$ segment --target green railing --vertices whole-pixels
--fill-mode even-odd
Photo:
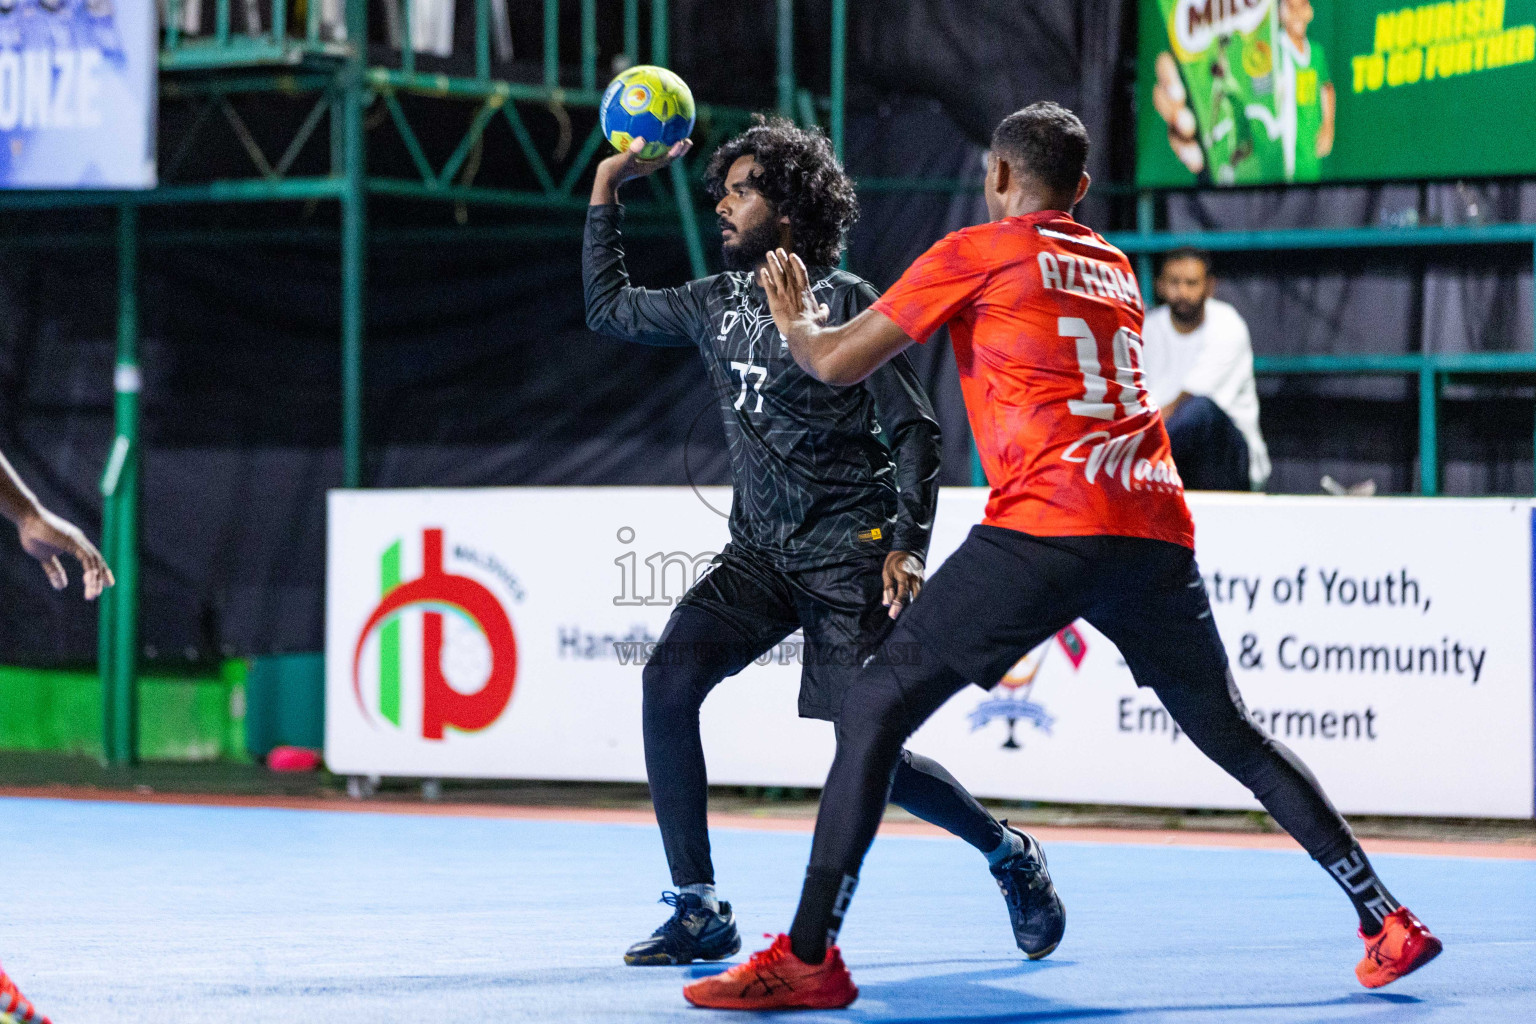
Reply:
[[[341,25],[323,25],[320,0],[293,5],[304,16],[289,18],[289,0],[257,0],[265,22],[256,30],[235,31],[232,0],[214,0],[211,28],[192,36],[181,32],[182,0],[171,0],[160,39],[161,100],[192,101],[197,110],[187,134],[162,167],[162,186],[146,191],[0,191],[0,210],[110,206],[119,212],[113,238],[79,232],[0,236],[0,249],[48,246],[114,246],[118,262],[118,346],[114,438],[102,484],[105,501],[103,545],[120,581],[101,603],[99,640],[106,757],[111,763],[129,763],[138,757],[137,664],[138,471],[139,447],[137,275],[141,248],[162,245],[220,245],[303,239],[340,245],[343,482],[349,488],[364,484],[363,385],[367,250],[376,243],[569,237],[570,229],[541,224],[370,231],[369,199],[429,201],[572,214],[585,208],[574,188],[602,145],[595,125],[567,161],[554,160],[537,148],[517,105],[536,106],[562,117],[568,109],[594,108],[600,100],[597,0],[580,3],[580,55],[575,82],[566,82],[560,60],[561,12],[558,0],[543,0],[542,75],[533,83],[496,78],[490,0],[476,0],[471,59],[448,61],[454,73],[427,72],[414,48],[411,0],[400,0],[400,47],[380,63],[366,45],[369,0],[345,0]],[[243,230],[139,229],[139,210],[146,206],[331,200],[341,208],[339,232],[300,228]],[[831,97],[823,102],[795,81],[792,0],[777,0],[778,109],[809,124],[826,109],[830,134],[842,152],[847,0],[832,0]],[[670,194],[632,204],[633,234],[652,233],[669,217],[683,236],[695,274],[707,272],[688,170],[681,162],[671,167]],[[231,102],[232,97],[264,93],[315,96],[315,102],[280,155],[266,154]],[[505,121],[538,186],[530,191],[477,186],[464,171],[485,130]],[[251,175],[203,182],[172,180],[206,126],[222,115],[251,160]],[[468,126],[451,154],[432,160],[401,96],[469,105]],[[667,0],[622,0],[603,15],[622,19],[624,54],[640,63],[642,7],[650,9],[649,63],[668,64],[670,35]],[[411,157],[415,178],[384,177],[368,169],[364,112],[380,103]],[[326,120],[330,129],[329,173],[304,175],[289,173]],[[748,112],[700,104],[700,121],[724,126]]]
[[[1106,238],[1139,260],[1138,272],[1148,303],[1152,301],[1151,255],[1190,245],[1214,252],[1260,252],[1354,250],[1445,247],[1524,246],[1536,265],[1536,224],[1516,223],[1392,228],[1317,228],[1249,231],[1153,232],[1152,195],[1142,195],[1138,210],[1139,231],[1109,233]],[[1530,351],[1490,353],[1345,354],[1255,357],[1255,373],[1278,376],[1408,376],[1418,378],[1419,493],[1430,497],[1440,493],[1440,426],[1442,385],[1452,376],[1536,375],[1536,326],[1533,322],[1533,343]],[[1536,429],[1533,425],[1533,461],[1536,457]]]
[[[267,30],[235,32],[232,25],[232,0],[215,0],[213,30],[193,36],[185,35],[182,30],[184,0],[170,0],[162,29],[161,67],[168,70],[220,69],[230,67],[268,64],[291,65],[302,63],[309,57],[336,59],[345,57],[350,50],[345,43],[329,42],[322,39],[321,0],[308,0],[304,25],[289,25],[288,0],[273,0],[260,7],[266,15]]]

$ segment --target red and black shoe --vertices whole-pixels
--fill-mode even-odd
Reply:
[[[51,1024],[48,1018],[38,1013],[30,1000],[21,994],[14,983],[0,967],[0,1022],[7,1024]]]
[[[779,934],[769,948],[752,955],[746,963],[738,964],[723,973],[686,986],[683,991],[685,998],[694,1005],[709,1008],[748,1010],[802,1009],[832,1009],[846,1007],[856,1000],[858,992],[836,946],[829,948],[821,964],[808,964],[795,957],[786,934]]]
[[[1366,988],[1378,988],[1412,972],[1430,961],[1442,951],[1443,945],[1406,907],[1401,907],[1385,918],[1382,929],[1373,936],[1361,935],[1365,943],[1365,955],[1354,970],[1358,979]]]

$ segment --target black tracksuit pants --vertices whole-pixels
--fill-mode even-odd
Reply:
[[[843,904],[874,835],[903,743],[936,709],[971,680],[993,686],[1018,658],[1078,618],[1084,618],[1118,647],[1138,684],[1153,689],[1171,716],[1198,748],[1251,790],[1270,813],[1319,863],[1333,864],[1353,849],[1353,834],[1306,767],[1286,747],[1258,728],[1248,715],[1233,680],[1192,551],[1171,543],[1122,537],[1037,538],[1015,531],[981,524],[929,580],[919,598],[903,613],[886,643],[904,648],[920,644],[922,658],[879,658],[852,684],[840,723],[838,751],[821,799],[806,889],[796,927],[807,934],[836,933]]]
[[[679,603],[643,671],[643,726],[648,781],[674,885],[714,883],[707,822],[707,776],[698,716],[705,697],[722,680],[746,667],[798,628],[806,636],[800,708],[802,716],[840,720],[844,695],[861,662],[878,648],[892,624],[881,602],[883,552],[843,564],[800,571],[779,571],[760,558],[730,546]],[[965,840],[983,853],[995,849],[1006,837],[1002,826],[940,765],[897,744],[888,767],[889,801]],[[839,750],[845,745],[839,725]],[[886,787],[878,794],[883,808]]]

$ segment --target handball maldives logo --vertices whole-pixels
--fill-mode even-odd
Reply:
[[[377,727],[381,719],[398,729],[411,727],[418,698],[422,738],[441,741],[447,728],[468,732],[483,730],[497,721],[511,700],[516,676],[518,646],[508,613],[496,593],[476,579],[447,572],[444,567],[444,530],[432,527],[422,531],[421,576],[402,580],[402,542],[398,540],[383,552],[380,561],[381,598],[358,633],[352,669],[353,692],[366,720]],[[364,689],[365,648],[377,633],[377,686]],[[405,685],[409,672],[406,651],[420,648],[419,690]],[[454,556],[482,565],[487,561],[473,552],[456,551]],[[489,567],[510,578],[492,558]],[[468,689],[465,682],[482,679],[477,688]]]

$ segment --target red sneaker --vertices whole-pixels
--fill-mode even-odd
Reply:
[[[685,987],[684,997],[693,1005],[710,1008],[760,1010],[801,1008],[806,1009],[830,1009],[846,1007],[856,1000],[858,992],[836,946],[829,948],[822,964],[807,964],[793,954],[788,935],[780,934],[769,948],[752,955],[746,963],[738,964],[721,974],[706,978]]]
[[[1387,916],[1380,931],[1372,936],[1361,935],[1365,943],[1365,955],[1354,970],[1358,979],[1366,988],[1378,988],[1410,973],[1427,963],[1442,951],[1442,943],[1404,906]]]
[[[20,1024],[51,1024],[48,1018],[38,1013],[32,1003],[20,993],[15,984],[0,967],[0,1022],[9,1022],[14,1021]]]

